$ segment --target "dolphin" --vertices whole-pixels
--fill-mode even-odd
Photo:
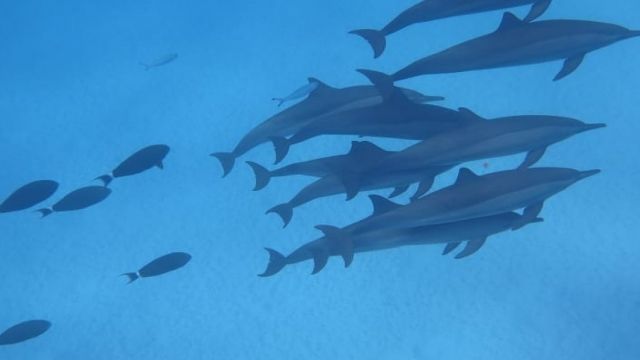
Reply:
[[[88,186],[76,190],[68,194],[56,203],[50,208],[43,208],[36,211],[40,212],[43,218],[55,212],[62,212],[78,210],[87,208],[103,201],[111,194],[111,190],[109,188],[102,186]]]
[[[395,188],[390,197],[397,196],[405,192],[411,184],[419,182],[417,193],[414,197],[417,197],[427,192],[431,187],[436,176],[452,168],[454,166],[445,166],[441,167],[434,167],[404,171],[400,171],[392,172],[384,170],[360,179],[359,188],[368,191],[389,188]],[[340,194],[346,192],[348,201],[356,195],[349,191],[350,187],[346,185],[342,176],[338,175],[328,175],[314,182],[303,189],[288,202],[278,205],[268,210],[266,214],[275,213],[280,216],[283,221],[283,228],[288,225],[293,215],[293,209],[297,207],[319,198]]]
[[[313,275],[324,268],[329,257],[334,256],[342,257],[347,268],[352,262],[354,253],[370,252],[399,247],[432,244],[446,244],[443,255],[447,254],[466,241],[465,248],[454,257],[458,260],[473,254],[483,246],[489,236],[512,229],[513,225],[520,222],[522,216],[514,211],[495,215],[449,223],[417,227],[375,231],[360,233],[353,233],[350,228],[357,227],[358,223],[353,224],[341,229],[326,225],[320,225],[315,227],[322,231],[324,236],[300,247],[286,257],[273,249],[267,248],[270,258],[267,268],[260,276],[265,277],[274,275],[286,266],[308,260],[314,260]],[[374,216],[379,215],[400,206],[376,195],[369,195],[374,205]],[[541,218],[536,218],[529,222],[542,222]]]
[[[530,10],[524,21],[528,22],[536,19],[546,11],[552,0],[424,0],[406,10],[396,17],[381,30],[365,29],[354,30],[349,33],[358,35],[365,39],[372,47],[374,54],[374,58],[378,58],[384,51],[386,46],[386,36],[393,34],[411,25],[424,22],[458,16],[491,11],[527,5],[532,5]]]
[[[273,138],[290,136],[321,115],[346,111],[356,108],[371,106],[382,101],[382,97],[374,86],[356,86],[344,88],[334,88],[314,78],[309,78],[309,83],[318,83],[317,88],[304,100],[288,108],[269,118],[254,128],[244,136],[231,152],[218,152],[209,154],[219,160],[223,169],[223,176],[227,175],[232,169],[236,159],[259,145],[268,142]],[[409,89],[400,90],[411,100],[417,102],[425,102],[441,100],[444,98],[425,95]]]
[[[136,272],[123,273],[121,276],[127,276],[129,281],[128,283],[131,283],[139,278],[144,278],[158,276],[178,269],[186,265],[191,259],[191,255],[183,252],[174,252],[155,259]]]
[[[536,21],[528,23],[507,12],[504,16],[499,28],[494,32],[462,43],[414,62],[390,76],[391,81],[396,81],[429,74],[453,73],[476,70],[526,65],[564,60],[563,66],[555,77],[554,81],[562,79],[574,72],[581,64],[586,54],[622,40],[640,36],[640,31],[630,30],[620,26],[606,23],[577,20],[554,20]]]
[[[466,117],[461,115],[458,111],[438,106],[426,104],[420,104],[410,100],[407,96],[381,73],[361,69],[362,74],[368,77],[382,95],[384,100],[378,104],[337,113],[328,114],[317,119],[298,130],[294,135],[287,139],[283,137],[275,137],[271,139],[275,148],[276,162],[280,162],[286,155],[292,145],[296,144],[315,137],[325,135],[352,135],[395,138],[411,140],[422,140],[436,134],[457,129],[466,123]]]
[[[466,168],[461,168],[454,186],[446,187],[391,211],[368,219],[361,223],[357,231],[366,231],[432,225],[459,221],[498,214],[524,208],[523,216],[520,223],[512,227],[516,229],[536,218],[542,209],[545,200],[567,188],[578,181],[599,173],[600,170],[581,171],[564,168],[527,168],[497,172],[479,176]]]
[[[165,168],[162,160],[166,157],[170,150],[169,146],[161,144],[148,146],[134,153],[117,166],[110,174],[103,175],[97,178],[103,182],[105,186],[108,186],[114,178],[129,176],[138,174],[154,167],[161,169]]]
[[[575,119],[563,117],[537,115],[504,117],[491,120],[487,120],[467,109],[462,108],[458,111],[466,114],[469,119],[469,125],[454,131],[435,135],[394,154],[391,154],[356,176],[364,177],[368,176],[368,172],[389,171],[397,171],[462,163],[481,159],[505,156],[526,152],[528,154],[519,168],[524,168],[534,165],[543,155],[547,147],[582,132],[605,127],[605,123],[587,124]],[[349,184],[357,186],[358,179],[346,179]],[[358,192],[356,187],[352,192]],[[354,176],[353,172],[347,175]]]
[[[318,88],[319,84],[318,82],[313,82],[313,81],[299,88],[287,96],[283,98],[273,98],[272,100],[278,102],[278,107],[280,107],[283,103],[294,100],[302,98],[308,95]]]
[[[316,177],[324,177],[328,175],[338,173],[343,171],[347,168],[351,171],[357,168],[363,168],[374,162],[376,162],[394,152],[384,150],[372,143],[367,141],[352,141],[350,150],[347,154],[327,157],[296,163],[270,171],[255,162],[248,161],[247,164],[253,169],[256,179],[256,184],[253,191],[259,190],[267,186],[273,177],[277,177],[297,175],[302,175]]]
[[[140,63],[141,67],[142,65],[146,71],[150,70],[150,69],[166,65],[174,61],[178,58],[178,54],[176,53],[169,53],[151,61],[146,63]]]
[[[14,325],[0,334],[0,345],[10,345],[20,343],[32,339],[41,335],[47,331],[51,326],[51,322],[44,320],[30,320]]]
[[[16,190],[0,204],[0,213],[4,213],[24,210],[36,205],[46,200],[56,192],[59,186],[58,182],[51,180],[38,180],[25,185]]]

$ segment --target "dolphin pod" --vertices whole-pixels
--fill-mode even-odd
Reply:
[[[363,37],[369,43],[373,50],[375,58],[378,58],[384,51],[386,47],[386,36],[393,34],[413,24],[451,17],[497,10],[528,5],[532,6],[524,21],[530,21],[534,20],[540,16],[546,11],[552,0],[424,0],[404,11],[389,23],[381,30],[366,29],[354,30],[349,33]]]
[[[535,64],[563,60],[563,66],[554,78],[554,81],[560,80],[577,70],[588,53],[627,39],[640,36],[640,31],[632,30],[616,25],[598,22],[577,20],[548,20],[529,22],[521,20],[511,13],[507,12],[497,30],[492,33],[467,41],[416,61],[389,76],[392,82],[424,75],[463,72],[468,71]]]

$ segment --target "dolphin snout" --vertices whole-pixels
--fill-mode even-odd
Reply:
[[[586,178],[597,174],[601,172],[601,170],[597,169],[593,169],[595,170],[581,171],[579,175],[579,180],[585,179]]]
[[[601,128],[608,126],[607,125],[603,123],[596,123],[594,124],[585,124],[583,128],[583,131],[588,131]]]

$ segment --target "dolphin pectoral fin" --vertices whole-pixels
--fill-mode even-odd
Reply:
[[[360,177],[356,174],[351,173],[347,173],[340,176],[340,181],[343,185],[346,196],[346,200],[348,201],[352,199],[357,196],[360,190]]]
[[[289,152],[290,146],[289,142],[286,138],[282,137],[271,137],[270,140],[274,146],[275,154],[275,164],[277,164],[283,160]]]
[[[393,191],[388,197],[391,198],[397,197],[407,191],[410,185],[404,185],[400,186],[397,186]]]
[[[326,225],[317,225],[315,228],[321,231],[325,236],[332,244],[332,248],[336,250],[339,255],[343,258],[344,262],[345,268],[349,267],[353,260],[354,254],[354,247],[353,242],[346,232],[334,226]]]
[[[322,248],[312,249],[313,260],[314,262],[314,267],[312,272],[311,274],[313,275],[317,273],[323,269],[326,265],[328,261],[329,255],[328,251],[326,249]]]
[[[557,81],[562,79],[569,75],[577,69],[584,60],[585,54],[579,54],[581,55],[574,56],[567,59],[565,61],[562,68],[559,73],[555,76],[554,81]]]
[[[537,203],[533,204],[524,209],[523,214],[512,226],[511,230],[517,230],[525,226],[530,223],[540,222],[540,219],[538,217],[543,207],[544,203],[542,201]]]
[[[541,148],[539,149],[533,150],[528,153],[526,157],[522,163],[518,168],[519,169],[524,169],[529,167],[533,165],[539,161],[542,157],[544,154],[546,150],[546,148]]]
[[[162,161],[161,161],[157,163],[156,166],[157,167],[162,170],[164,169],[164,165]]]
[[[410,199],[411,203],[412,202],[418,199],[428,192],[431,188],[432,187],[435,180],[435,177],[432,177],[425,179],[420,182],[417,189],[415,193]]]
[[[446,255],[448,254],[459,246],[462,242],[450,242],[452,243],[448,243],[443,250],[442,255]]]
[[[551,0],[541,0],[534,3],[531,8],[530,11],[524,19],[523,21],[528,22],[534,21],[536,19],[542,15],[549,7],[551,3]]]
[[[464,249],[459,253],[455,256],[455,259],[461,259],[469,256],[473,254],[479,250],[485,243],[486,241],[486,237],[484,238],[467,241],[467,243]]]

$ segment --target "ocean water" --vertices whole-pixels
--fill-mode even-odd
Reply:
[[[266,143],[239,159],[233,172],[225,178],[211,152],[231,150],[247,131],[279,110],[270,98],[288,94],[312,76],[338,87],[367,83],[354,69],[363,67],[391,72],[423,56],[497,28],[501,14],[493,12],[416,25],[389,37],[386,54],[374,61],[368,44],[347,32],[359,28],[380,27],[415,1],[173,1],[166,0],[45,2],[28,0],[0,3],[0,80],[0,198],[33,179],[50,178],[62,183],[58,192],[46,205],[110,170],[128,155],[149,144],[166,143],[172,147],[163,169],[113,181],[113,194],[103,203],[82,211],[52,215],[44,219],[30,211],[0,215],[0,331],[26,319],[48,319],[54,326],[35,340],[0,348],[0,359],[640,359],[640,294],[638,205],[640,198],[638,98],[640,39],[625,41],[588,55],[579,70],[561,82],[551,82],[561,63],[415,78],[400,84],[431,94],[445,96],[444,107],[469,107],[485,117],[548,113],[608,124],[608,128],[583,134],[551,147],[539,165],[604,170],[547,201],[542,214],[546,222],[492,237],[477,254],[461,261],[441,256],[441,246],[410,247],[357,255],[350,269],[333,257],[322,272],[310,277],[311,262],[290,266],[271,278],[258,278],[269,260],[263,246],[286,253],[319,236],[315,224],[347,225],[371,213],[369,201],[363,194],[347,203],[341,195],[316,201],[297,209],[292,222],[284,231],[278,218],[263,212],[288,199],[311,180],[300,177],[276,179],[266,189],[252,193],[254,178],[244,159],[270,165],[274,151]],[[627,0],[556,1],[542,18],[588,19],[639,28],[640,2]],[[194,259],[179,271],[127,285],[121,275],[171,251],[188,251]],[[351,137],[320,137],[294,147],[287,163],[348,151]],[[522,155],[465,164],[478,174],[515,167]],[[180,57],[170,64],[147,71],[138,64],[175,52]],[[406,147],[407,141],[373,139],[389,149]],[[455,170],[437,178],[437,188],[453,183]],[[528,7],[513,9],[522,16]]]

